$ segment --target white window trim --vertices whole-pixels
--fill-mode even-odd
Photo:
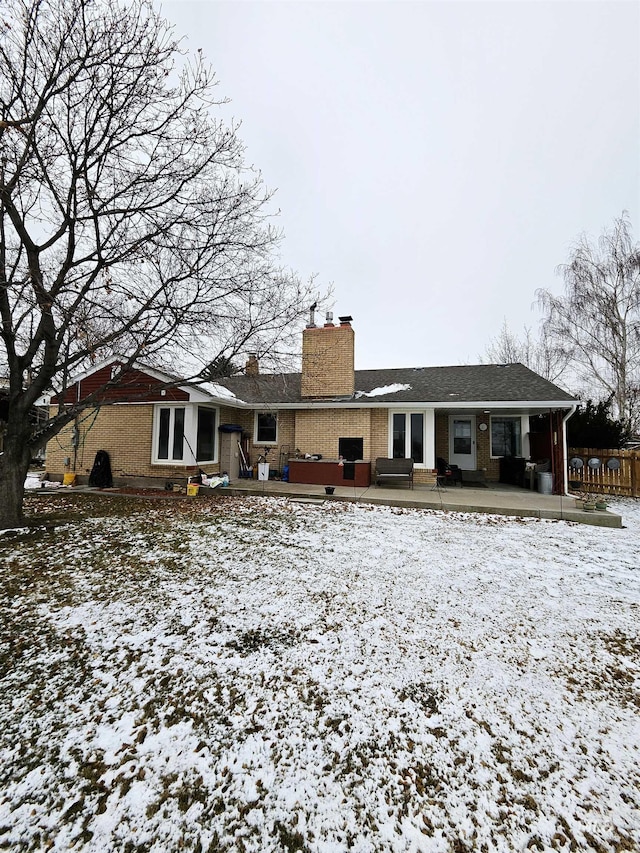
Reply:
[[[388,455],[391,459],[393,455],[393,416],[397,414],[403,414],[408,417],[412,414],[419,414],[423,415],[423,463],[414,463],[414,468],[430,470],[434,468],[434,451],[432,445],[434,445],[434,409],[415,409],[388,409]],[[407,430],[406,439],[410,446],[409,430]]]
[[[278,411],[273,411],[267,409],[255,410],[254,418],[253,444],[257,446],[266,446],[273,447],[278,445],[279,431],[279,422]],[[274,441],[264,441],[258,439],[258,416],[262,414],[267,414],[275,416],[276,420],[276,436]]]
[[[154,403],[151,465],[178,467],[192,467],[197,464],[214,464],[218,462],[219,456],[219,435],[216,429],[214,445],[215,458],[210,460],[196,460],[195,455],[197,443],[197,418],[198,408],[208,408],[216,411],[216,422],[219,427],[220,415],[219,406],[212,406],[201,403],[185,402],[162,402]],[[162,459],[158,456],[160,409],[184,409],[185,413],[183,455],[184,459]],[[172,442],[170,437],[170,447]]]
[[[504,457],[493,454],[492,423],[494,418],[501,419],[509,418],[516,419],[520,419],[520,440],[521,444],[520,453],[520,458],[528,458],[529,454],[528,440],[529,422],[529,416],[509,413],[496,413],[494,417],[492,413],[490,417],[489,429],[490,459],[500,459]]]

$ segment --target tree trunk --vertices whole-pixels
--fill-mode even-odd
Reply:
[[[0,530],[22,527],[25,521],[23,511],[24,483],[29,467],[31,449],[24,435],[11,435],[11,428],[5,436],[4,451],[0,456]]]

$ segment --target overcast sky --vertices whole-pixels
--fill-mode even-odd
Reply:
[[[584,231],[596,236],[625,209],[630,213],[636,239],[640,239],[640,4],[633,1],[531,0],[416,2],[225,0],[165,0],[160,8],[193,50],[201,47],[218,74],[220,95],[232,99],[221,114],[241,120],[248,161],[256,165],[275,194],[284,232],[281,260],[305,278],[317,272],[319,290],[333,283],[336,315],[352,314],[356,333],[356,368],[363,369],[477,362],[505,320],[516,333],[526,325],[537,329],[540,314],[533,308],[536,288],[563,289],[554,268],[567,259],[571,243]]]

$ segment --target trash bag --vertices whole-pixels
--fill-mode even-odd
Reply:
[[[113,481],[109,456],[107,452],[103,450],[99,450],[96,455],[92,469],[88,481],[90,486],[98,488],[111,488],[113,485]]]

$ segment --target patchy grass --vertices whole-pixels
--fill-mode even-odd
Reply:
[[[117,497],[49,495],[28,500],[29,529],[10,540],[0,539],[0,670],[4,686],[0,699],[0,849],[133,851],[437,851],[590,850],[599,853],[640,849],[638,724],[640,512],[625,505],[626,530],[618,531],[554,523],[331,503],[307,507],[273,499],[149,500]]]

